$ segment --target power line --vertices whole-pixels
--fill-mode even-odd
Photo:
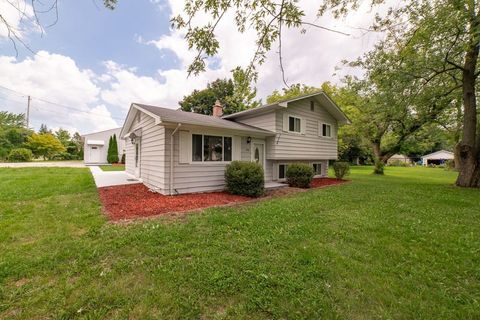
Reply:
[[[84,110],[79,109],[68,106],[54,102],[50,101],[40,98],[31,96],[12,89],[8,88],[4,86],[0,85],[0,87],[7,90],[18,94],[22,96],[23,97],[29,97],[29,100],[36,100],[41,101],[41,102],[50,104],[67,109],[92,115],[95,115],[110,118],[117,120],[123,121],[124,119],[122,118],[110,116],[102,114]],[[46,111],[48,111],[45,109],[41,109]]]

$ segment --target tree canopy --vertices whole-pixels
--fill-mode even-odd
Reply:
[[[211,115],[212,113],[213,106],[218,99],[223,106],[223,110],[224,114],[229,114],[241,111],[256,106],[260,103],[254,100],[256,92],[255,90],[250,88],[249,84],[244,82],[246,79],[241,69],[237,69],[233,71],[234,79],[218,79],[207,84],[207,88],[200,90],[195,90],[189,95],[184,97],[182,101],[179,102],[182,110],[186,111],[199,113],[207,115]]]
[[[67,150],[62,144],[53,134],[49,133],[34,133],[28,137],[26,145],[33,153],[37,157],[41,156],[45,159],[51,158],[54,154],[64,152]]]

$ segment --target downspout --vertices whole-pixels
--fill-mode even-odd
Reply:
[[[176,128],[175,129],[172,133],[170,137],[170,164],[169,183],[169,194],[172,195],[173,195],[173,186],[174,176],[173,178],[174,165],[173,161],[174,157],[174,136],[176,132],[177,132],[181,125],[181,123],[178,123]]]

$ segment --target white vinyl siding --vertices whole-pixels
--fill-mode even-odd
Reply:
[[[180,135],[175,133],[174,140],[174,153],[173,157],[174,163],[174,179],[173,188],[180,194],[186,193],[216,191],[223,190],[225,185],[224,175],[225,167],[230,162],[222,161],[209,161],[201,162],[191,161],[187,164],[179,163],[179,152],[181,147],[179,145]],[[250,144],[246,143],[247,137],[241,136],[232,136],[232,158],[240,160],[251,161]],[[229,131],[209,130],[201,133],[194,131],[190,133],[190,140],[193,133],[206,135],[228,137]],[[166,129],[166,147],[165,157],[167,169],[169,168],[170,154],[169,155],[170,147],[170,135],[173,129]],[[169,173],[168,169],[165,173],[166,188],[168,193],[169,181]],[[265,169],[267,177],[268,173],[271,181],[271,170]]]
[[[317,104],[312,112],[310,108],[310,103],[308,99],[297,101],[290,103],[288,109],[276,111],[276,128],[277,136],[273,138],[267,138],[267,146],[266,151],[268,160],[294,160],[337,159],[338,151],[338,143],[336,133],[338,128],[337,121],[323,108]],[[305,121],[303,126],[304,134],[288,132],[288,116],[296,116]],[[319,123],[327,123],[331,125],[332,138],[328,139],[319,138]]]
[[[235,120],[236,122],[240,122],[245,124],[259,128],[260,128],[271,131],[275,131],[276,129],[276,125],[275,112],[269,112],[265,114],[256,115],[248,117],[242,117]]]
[[[133,124],[129,131],[130,132],[138,129],[142,129],[142,133],[140,147],[140,177],[145,185],[153,190],[160,192],[164,190],[166,185],[165,174],[165,128],[162,126],[155,125],[155,120],[149,115],[143,114],[140,118],[140,122]],[[126,172],[134,175],[135,167],[135,147],[127,137],[126,144]]]

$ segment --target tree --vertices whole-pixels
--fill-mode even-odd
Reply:
[[[186,96],[179,103],[183,111],[194,112],[207,115],[211,115],[213,111],[213,106],[218,99],[223,105],[223,110],[224,114],[229,114],[241,111],[259,104],[253,100],[255,93],[250,87],[246,86],[243,79],[242,71],[237,68],[234,72],[234,81],[225,79],[219,79],[207,84],[207,88],[202,90],[194,90],[190,95]],[[236,89],[235,84],[239,84]],[[245,104],[250,102],[250,105]]]
[[[55,135],[58,140],[66,147],[70,144],[71,140],[71,136],[69,132],[67,130],[60,128],[59,129],[59,130],[55,132]]]
[[[107,161],[110,163],[117,163],[119,162],[118,151],[118,147],[115,133],[114,135],[110,137],[109,142],[109,144],[107,154]]]
[[[0,111],[0,159],[5,160],[10,151],[15,148],[19,148],[26,142],[27,137],[33,132],[25,127],[25,118],[24,114],[16,114],[4,111]]]
[[[33,154],[38,157],[41,156],[46,160],[47,158],[50,159],[54,154],[64,152],[66,151],[65,147],[62,144],[55,136],[50,133],[41,133],[37,134],[35,133],[28,137],[27,140],[26,147],[32,150]]]
[[[302,84],[294,84],[287,88],[282,89],[283,93],[281,93],[277,90],[274,90],[271,95],[267,96],[267,103],[269,104],[277,102],[294,98],[302,95],[314,93],[320,91],[320,89],[315,87],[309,86]]]
[[[45,134],[49,133],[52,134],[52,131],[49,129],[48,128],[46,124],[41,124],[39,131],[39,134]]]

